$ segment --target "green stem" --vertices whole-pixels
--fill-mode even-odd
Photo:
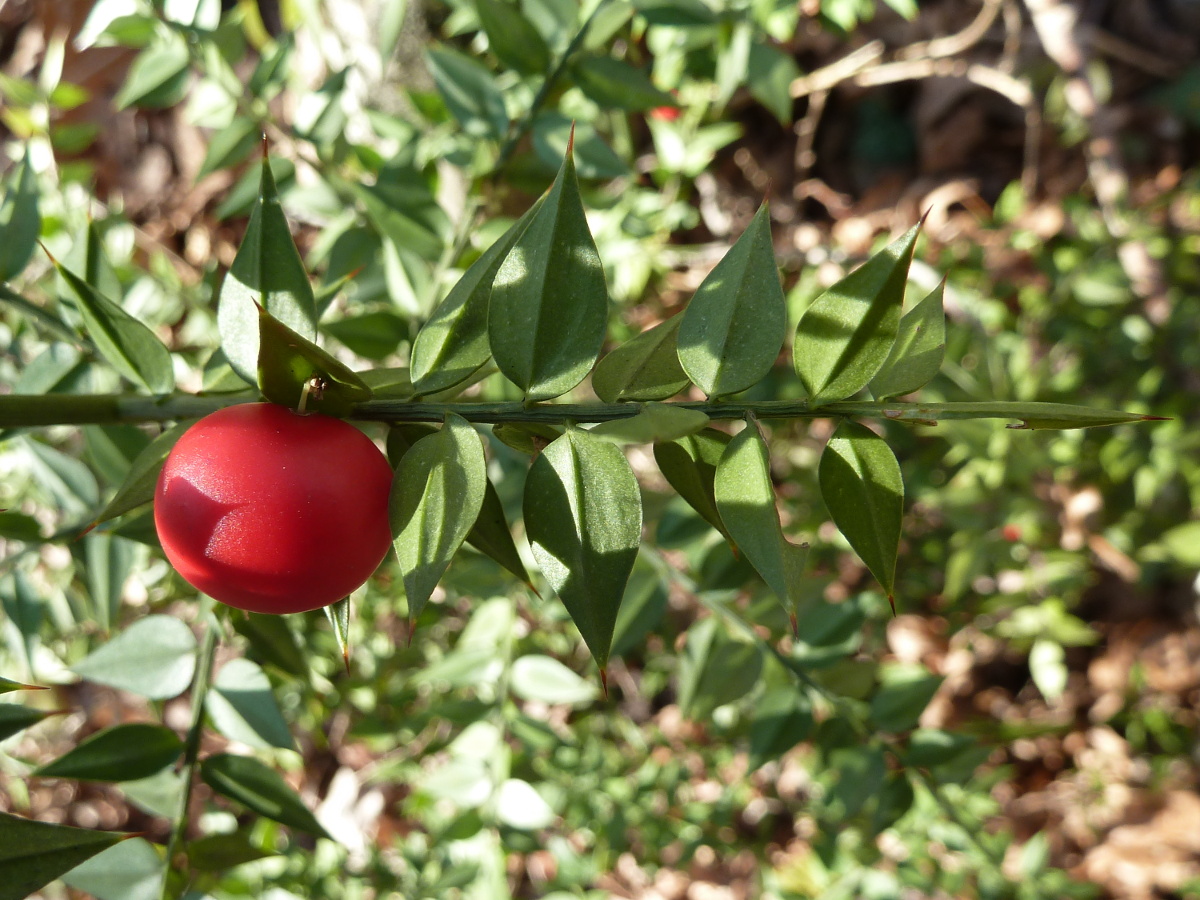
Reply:
[[[999,401],[920,404],[895,402],[841,401],[813,408],[805,401],[677,401],[667,405],[700,411],[713,419],[733,420],[752,415],[758,419],[799,419],[859,417],[919,424],[935,424],[940,421],[990,418],[1026,421],[1031,427],[1059,429],[1147,421],[1157,417],[1049,403]],[[31,428],[61,425],[161,422],[200,417],[231,405],[259,400],[257,395],[245,393],[208,396],[177,394],[161,397],[134,395],[0,395],[0,428]],[[432,402],[377,398],[357,404],[348,418],[384,422],[443,422],[447,413],[455,413],[472,422],[484,424],[513,423],[536,424],[597,423],[635,416],[647,406],[637,402],[610,403]]]
[[[211,601],[205,600],[202,609],[202,618],[205,622],[205,632],[198,660],[196,678],[192,692],[192,719],[185,745],[182,774],[183,778],[183,792],[176,821],[169,840],[166,854],[167,868],[163,883],[162,900],[169,900],[172,896],[170,875],[173,871],[174,859],[185,843],[196,770],[201,742],[207,695],[211,681],[219,628],[218,624],[211,614]]]

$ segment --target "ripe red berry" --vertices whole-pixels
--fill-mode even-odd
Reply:
[[[306,611],[337,602],[365,582],[385,557],[391,542],[387,503],[393,471],[372,440],[344,421],[319,414],[301,415],[275,404],[257,403],[229,407],[203,418],[186,431],[169,454],[158,480],[154,506],[156,532],[170,562],[188,583],[225,604],[255,612],[286,613]]]
[[[1002,533],[1003,538],[1009,542],[1016,542],[1021,540],[1022,534],[1020,527],[1011,523],[1003,526]]]

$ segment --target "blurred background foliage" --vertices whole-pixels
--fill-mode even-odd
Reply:
[[[284,774],[336,841],[313,837],[201,785],[188,820],[189,897],[643,897],[647,898],[1184,897],[1200,892],[1198,571],[1200,250],[1200,23],[1194,2],[768,0],[223,2],[216,0],[11,0],[0,8],[4,169],[0,386],[18,393],[115,391],[121,383],[98,359],[35,236],[170,343],[181,389],[214,392],[244,387],[217,351],[214,297],[257,193],[259,137],[266,133],[283,205],[324,304],[322,342],[357,368],[404,366],[414,333],[457,277],[551,182],[575,122],[577,168],[613,300],[613,332],[623,340],[677,310],[767,198],[793,323],[817,293],[927,211],[910,303],[947,278],[948,359],[922,400],[1022,399],[1072,402],[1172,417],[1157,425],[1032,434],[981,421],[886,429],[909,488],[895,618],[817,500],[815,464],[832,422],[772,424],[774,473],[788,535],[811,541],[809,598],[795,640],[770,592],[707,524],[667,491],[648,451],[631,451],[646,494],[647,533],[617,628],[608,700],[563,609],[525,589],[483,555],[461,554],[411,634],[388,567],[354,599],[347,664],[323,616],[222,616],[216,687],[204,753],[249,753]],[[30,771],[106,725],[147,720],[186,730],[188,700],[124,681],[87,656],[159,612],[199,626],[208,615],[163,561],[144,513],[71,541],[123,479],[152,430],[89,426],[0,435],[0,567],[5,677],[57,685],[24,706],[66,712],[24,731],[3,725],[0,809],[48,821],[145,833],[77,869],[44,896],[157,897],[180,784],[170,770],[120,785],[29,777]],[[491,439],[489,466],[515,522],[527,455]],[[783,366],[755,397],[792,398],[799,388]],[[514,398],[498,376],[469,389],[478,398]],[[262,685],[252,703],[236,702],[237,683]],[[186,638],[168,665],[196,657]]]

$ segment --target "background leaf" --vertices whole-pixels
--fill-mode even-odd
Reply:
[[[27,147],[22,161],[10,176],[8,188],[0,205],[0,282],[13,280],[22,272],[29,261],[36,246],[41,226],[36,175],[32,167],[31,148]]]
[[[263,670],[252,661],[242,658],[229,660],[218,672],[208,695],[206,709],[216,729],[229,738],[259,749],[279,748],[292,750],[296,748],[287,723],[275,698],[270,681]]]
[[[201,779],[214,790],[240,803],[258,814],[293,828],[321,837],[330,837],[297,795],[277,772],[252,757],[221,753],[207,757],[200,764]]]
[[[190,685],[195,672],[197,643],[191,629],[180,620],[168,615],[151,615],[134,622],[71,668],[84,679],[153,699],[168,699],[179,695]]]
[[[134,780],[147,777],[163,769],[175,761],[183,751],[183,743],[173,731],[162,726],[145,723],[133,723],[114,726],[94,734],[57,759],[36,769],[34,774],[40,776],[117,782]]]

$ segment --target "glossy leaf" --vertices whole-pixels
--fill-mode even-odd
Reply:
[[[502,94],[491,73],[486,67],[471,57],[446,47],[428,50],[426,56],[430,71],[447,107],[466,132],[472,136],[499,139],[507,132],[509,121]]]
[[[599,398],[606,402],[664,400],[683,390],[690,383],[677,354],[677,339],[679,327],[683,320],[682,315],[675,315],[645,331],[613,350],[600,360],[592,374],[592,386]]]
[[[408,600],[410,621],[418,616],[479,516],[487,486],[486,465],[481,438],[463,417],[450,414],[441,430],[416,442],[401,460],[396,472],[389,507],[394,543]]]
[[[749,425],[732,438],[722,455],[715,472],[714,495],[717,509],[730,538],[762,577],[794,620],[800,600],[797,592],[807,555],[807,546],[794,544],[784,538],[776,505],[776,497],[770,474],[769,449],[756,425]]]
[[[54,713],[47,711],[26,707],[18,704],[0,703],[0,742],[41,721]],[[8,688],[7,690],[21,689],[19,684],[16,688]]]
[[[200,765],[201,779],[213,790],[240,803],[258,814],[293,828],[321,837],[330,836],[278,772],[252,757],[229,754],[215,754],[204,759]]]
[[[245,616],[235,615],[230,618],[233,629],[249,641],[252,654],[260,661],[271,665],[286,674],[303,679],[309,677],[309,667],[307,657],[301,647],[291,623],[294,617],[249,612]]]
[[[918,224],[817,297],[801,317],[793,347],[793,364],[814,406],[847,398],[864,388],[886,362],[896,338],[909,266],[920,227]]]
[[[32,165],[32,150],[27,146],[23,160],[10,177],[10,183],[0,204],[0,282],[13,280],[22,272],[29,261],[36,246],[41,226],[36,175]]]
[[[566,607],[602,671],[607,663],[619,606],[637,554],[641,533],[641,500],[639,486],[621,449],[574,428],[548,446],[535,460],[527,476],[524,497],[524,515],[526,531],[541,570]]]
[[[96,516],[91,524],[95,525],[125,514],[153,500],[157,479],[167,456],[174,445],[195,420],[187,420],[176,424],[161,433],[134,458],[123,481],[112,498]]]
[[[540,198],[526,213],[476,259],[436,308],[413,342],[410,366],[414,390],[427,394],[446,389],[463,382],[488,362],[492,354],[488,341],[488,311],[493,282],[502,263],[543,202]]]
[[[235,259],[220,288],[217,320],[224,352],[235,371],[248,382],[256,383],[259,366],[260,306],[277,321],[311,342],[316,336],[316,318],[314,293],[282,209],[271,168],[264,154],[258,199],[253,206],[247,228]]]
[[[468,543],[492,559],[524,583],[529,585],[530,579],[515,544],[500,496],[490,478],[486,480],[484,496],[477,519],[466,537]]]
[[[0,812],[0,869],[5,876],[0,882],[0,900],[22,900],[87,859],[129,836],[119,833],[89,830],[34,821]]]
[[[543,400],[561,395],[582,381],[597,360],[606,329],[608,300],[603,268],[585,217],[570,148],[547,196],[500,266],[493,284],[488,316],[488,328],[492,354],[501,372],[525,392],[527,400]]]
[[[216,675],[207,702],[207,711],[216,729],[226,737],[259,749],[279,748],[292,750],[296,748],[289,729],[273,693],[271,683],[261,668],[250,660],[239,658],[228,661]]]
[[[474,0],[479,17],[488,38],[489,47],[504,64],[518,72],[534,75],[545,73],[550,64],[550,51],[541,35],[517,7],[501,0]]]
[[[33,774],[43,777],[52,777],[115,782],[129,781],[147,777],[171,765],[182,753],[184,745],[175,732],[162,726],[146,723],[133,723],[114,726],[90,736],[61,757],[35,770]]]
[[[171,392],[175,386],[172,362],[168,349],[148,327],[125,311],[116,303],[94,289],[65,267],[58,265],[58,271],[69,286],[72,299],[81,316],[90,337],[105,360],[124,377],[154,394],[165,394]]]
[[[944,281],[900,319],[897,338],[885,363],[869,384],[872,395],[880,400],[917,391],[935,377],[940,370],[945,352],[945,317],[943,307]]]
[[[904,498],[904,489],[900,469],[895,457],[885,441],[867,427],[845,420],[837,429],[824,450],[819,465],[819,483],[824,501],[836,525],[891,598],[894,593],[894,577],[900,537]]]
[[[176,617],[165,615],[151,615],[137,620],[72,667],[74,672],[87,680],[156,700],[174,698],[188,688],[195,673],[197,642],[190,628]]]
[[[697,433],[672,442],[655,444],[654,455],[660,470],[671,486],[701,517],[729,539],[728,534],[717,508],[714,492],[715,470],[731,438],[727,433],[713,429],[705,429]]]
[[[257,312],[259,327],[258,383],[265,398],[274,403],[296,409],[303,403],[305,408],[341,418],[348,415],[356,402],[367,400],[372,396],[371,390],[358,375],[314,343],[259,308]]]
[[[770,370],[781,349],[786,334],[786,303],[779,277],[772,243],[769,215],[765,203],[734,246],[707,276],[683,312],[677,340],[679,360],[688,377],[711,397],[723,396],[744,390],[758,383]]]
[[[617,444],[642,444],[674,441],[700,431],[709,423],[708,416],[699,410],[649,401],[635,416],[602,422],[590,430],[592,434]]]

